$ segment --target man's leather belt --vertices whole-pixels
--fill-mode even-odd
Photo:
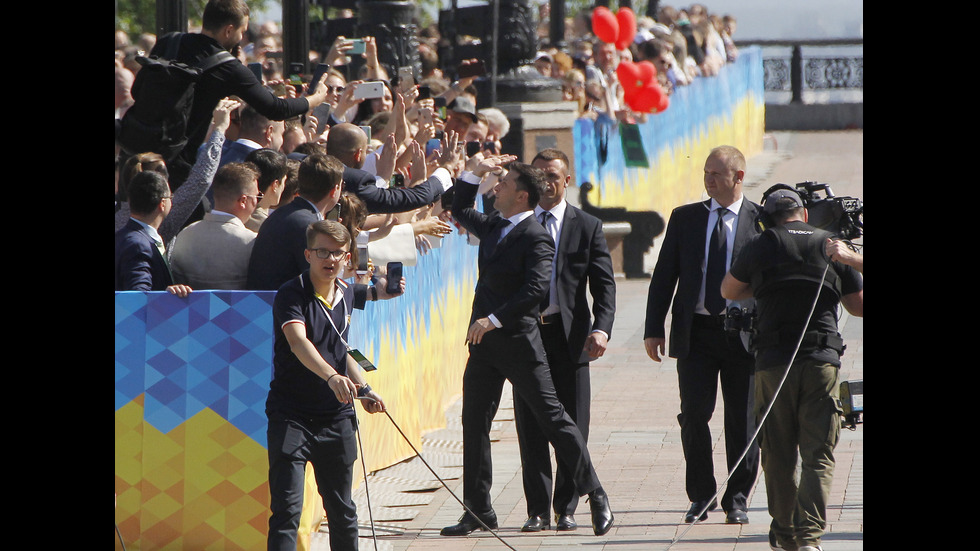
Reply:
[[[549,315],[543,316],[539,316],[539,321],[542,325],[546,325],[556,323],[561,321],[560,313],[555,313]]]

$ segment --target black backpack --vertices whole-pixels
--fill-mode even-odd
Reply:
[[[170,39],[166,52],[163,57],[151,56],[140,56],[135,59],[141,66],[132,86],[131,93],[135,103],[126,111],[120,123],[118,140],[123,151],[131,155],[147,152],[154,152],[162,155],[168,163],[177,156],[187,143],[188,121],[194,100],[195,84],[205,72],[229,61],[236,59],[230,52],[223,50],[192,65],[172,61],[176,56],[183,33],[176,33]]]

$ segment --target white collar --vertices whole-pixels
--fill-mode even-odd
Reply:
[[[563,199],[551,209],[547,211],[554,215],[559,224],[560,224],[563,219],[564,214],[567,206],[567,201]],[[539,205],[534,208],[534,214],[536,217],[546,210]]]
[[[742,203],[744,199],[744,195],[743,195],[726,208],[730,211],[737,215],[740,209]],[[716,212],[718,208],[723,207],[713,197],[710,201],[710,209],[712,212]]]

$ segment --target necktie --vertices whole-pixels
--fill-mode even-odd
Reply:
[[[557,237],[555,231],[555,226],[552,222],[555,218],[553,214],[548,211],[542,211],[539,216],[539,220],[541,224],[546,230],[555,242],[556,252],[557,250]],[[540,312],[544,312],[549,307],[552,290],[555,284],[555,266],[553,262],[552,267],[551,284],[549,290],[545,295],[540,307]]]
[[[503,231],[510,223],[509,220],[501,218],[495,225],[487,236],[486,241],[486,252],[488,256],[492,254],[500,240],[502,239]]]
[[[726,270],[727,242],[727,229],[724,223],[724,213],[729,210],[721,206],[718,210],[718,219],[709,243],[709,252],[706,270],[704,306],[713,315],[721,314],[725,310],[726,302],[720,293],[720,286]]]

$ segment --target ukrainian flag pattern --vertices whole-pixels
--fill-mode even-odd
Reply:
[[[704,161],[712,148],[721,145],[734,145],[748,158],[762,151],[765,116],[764,80],[761,49],[755,46],[742,49],[736,62],[723,67],[719,75],[695,79],[691,85],[676,87],[666,111],[646,116],[648,120],[638,125],[649,167],[628,167],[625,162],[619,127],[608,119],[578,119],[573,129],[575,148],[574,162],[578,185],[588,181],[594,186],[588,197],[591,204],[602,207],[624,207],[631,211],[656,211],[666,219],[674,207],[702,199]]]

